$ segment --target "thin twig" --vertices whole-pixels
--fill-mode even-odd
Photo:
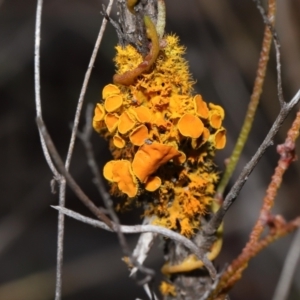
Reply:
[[[226,212],[233,203],[251,173],[268,147],[272,145],[274,137],[278,131],[288,114],[299,101],[300,99],[300,89],[289,103],[284,103],[281,109],[279,114],[266,137],[261,145],[250,161],[249,161],[240,174],[237,180],[226,197],[220,208],[205,227],[204,232],[208,235],[214,234],[220,225],[223,219]]]
[[[288,299],[288,297],[291,285],[293,281],[294,275],[297,269],[300,256],[300,229],[298,229],[285,259],[284,266],[280,276],[278,284],[277,284],[273,298],[273,300],[284,300]]]
[[[272,34],[276,53],[276,59],[277,79],[277,89],[279,101],[281,106],[282,106],[285,101],[284,100],[282,88],[281,68],[281,64],[280,55],[281,57],[280,50],[280,44],[278,36],[276,30],[274,29],[273,20],[268,18],[262,5],[260,0],[252,0],[255,2],[258,9],[262,16],[264,22],[268,27]]]
[[[273,216],[271,213],[271,208],[273,207],[276,195],[281,184],[284,173],[295,159],[295,141],[299,135],[300,125],[300,110],[288,132],[284,144],[277,146],[277,151],[280,155],[278,163],[267,189],[259,215],[258,219],[251,232],[249,240],[238,257],[231,263],[222,277],[221,281],[217,288],[213,293],[216,294],[222,290],[222,293],[226,293],[241,277],[243,272],[247,267],[250,259],[257,255],[261,250],[277,239],[296,229],[300,224],[300,216],[287,224],[282,216]],[[265,237],[261,238],[262,232],[268,227],[269,231]],[[287,281],[284,284],[284,289],[287,289]]]
[[[40,91],[40,52],[41,30],[41,24],[42,14],[43,0],[38,0],[37,4],[36,15],[35,33],[34,56],[34,74],[35,96],[36,116],[42,118],[41,96]],[[40,132],[39,132],[41,144],[44,156],[47,163],[50,169],[56,178],[61,178],[53,163],[51,159],[50,155]]]
[[[270,30],[267,25],[266,25],[258,66],[252,94],[250,100],[244,121],[243,125],[241,129],[240,133],[228,163],[225,171],[219,184],[217,189],[216,198],[223,199],[223,194],[226,187],[232,175],[239,160],[241,154],[247,141],[254,119],[255,115],[263,88],[263,85],[266,73],[269,56],[272,40],[272,34]],[[273,27],[275,22],[276,6],[276,0],[269,0],[268,9],[268,20],[271,20],[271,23]]]
[[[91,212],[101,220],[107,224],[112,229],[112,224],[108,217],[95,205],[83,191],[70,174],[67,170],[52,141],[48,133],[44,123],[41,118],[37,117],[36,121],[46,143],[46,145],[57,167],[63,176],[70,187],[82,202],[89,208]]]
[[[295,160],[295,142],[299,134],[300,122],[300,112],[299,110],[292,125],[287,134],[287,137],[283,145],[277,145],[277,151],[280,156],[277,166],[271,179],[271,181],[266,191],[266,194],[263,200],[263,203],[258,220],[253,229],[248,244],[254,243],[258,241],[264,229],[267,219],[274,204],[275,198],[279,189],[281,185],[283,176],[286,171],[291,163]]]
[[[95,60],[101,43],[104,32],[106,28],[107,21],[104,17],[103,19],[97,39],[95,45],[84,79],[79,98],[76,109],[72,131],[66,160],[65,165],[67,171],[70,165],[74,147],[81,113],[82,108],[88,84]],[[56,283],[55,300],[61,300],[62,276],[63,254],[64,227],[64,215],[59,213],[58,220],[57,257],[57,266]],[[63,177],[60,181],[59,202],[60,206],[65,206],[66,185],[66,181]],[[110,0],[107,9],[106,14],[109,15],[113,4],[114,0]]]
[[[123,233],[128,234],[135,234],[149,232],[156,233],[166,237],[183,245],[195,254],[198,258],[202,260],[203,254],[197,245],[195,245],[192,241],[180,234],[176,232],[161,226],[153,225],[136,225],[130,226],[124,225],[120,225],[120,229]],[[56,206],[51,206],[55,209],[66,215],[86,224],[109,231],[113,232],[114,230],[112,229],[103,222],[84,216],[71,210],[64,207]],[[113,226],[114,228],[114,223]]]
[[[78,133],[78,136],[81,140],[85,148],[87,157],[88,165],[89,165],[94,176],[94,182],[99,192],[103,199],[106,208],[111,218],[114,223],[114,229],[117,234],[121,247],[123,251],[124,255],[129,257],[131,263],[142,272],[143,272],[148,276],[154,276],[154,271],[144,267],[139,263],[135,257],[133,257],[127,242],[120,228],[120,224],[119,219],[113,208],[113,202],[110,196],[106,190],[96,162],[94,153],[92,145],[90,140],[92,132],[92,112],[93,106],[89,104],[86,111],[86,123],[84,129],[82,133]]]

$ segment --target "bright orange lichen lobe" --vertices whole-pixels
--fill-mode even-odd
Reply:
[[[103,89],[101,102],[96,105],[93,121],[93,127],[101,135],[108,139],[113,157],[104,167],[104,176],[111,184],[111,193],[118,195],[124,195],[125,201],[124,205],[131,203],[143,203],[145,208],[144,215],[152,217],[154,223],[174,230],[188,237],[193,236],[200,226],[200,217],[210,212],[216,183],[219,177],[213,162],[216,150],[224,148],[226,144],[226,131],[223,127],[224,111],[222,107],[211,103],[207,104],[200,94],[195,94],[193,90],[194,82],[189,72],[188,64],[183,57],[185,48],[179,44],[178,37],[174,35],[166,35],[164,39],[165,48],[160,49],[160,53],[150,69],[138,75],[130,85],[114,84],[108,84]],[[124,74],[138,67],[144,60],[134,47],[130,45],[123,48],[117,45],[115,61],[118,74]],[[151,197],[142,197],[146,195]]]
[[[165,281],[162,281],[160,287],[160,293],[161,291],[162,295],[167,296],[171,296],[175,297],[176,295],[176,289],[174,285]]]

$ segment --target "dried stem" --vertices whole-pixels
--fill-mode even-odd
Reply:
[[[99,49],[106,26],[107,21],[104,17],[102,23],[95,45],[84,79],[79,98],[76,109],[72,131],[66,160],[65,165],[67,171],[70,165],[74,147],[81,113],[85,95],[90,77],[95,60]],[[57,262],[56,287],[55,296],[55,300],[61,300],[62,276],[63,254],[64,227],[64,215],[59,213],[58,220]],[[63,177],[60,181],[59,200],[60,206],[65,206],[66,185],[66,181]],[[106,13],[109,16],[114,0],[110,0],[108,6]]]
[[[181,244],[182,244],[192,252],[197,255],[198,258],[202,260],[203,254],[197,246],[192,241],[180,234],[176,232],[161,226],[153,225],[134,225],[132,226],[120,225],[120,229],[122,233],[129,234],[133,234],[149,232],[156,233],[171,239],[172,240]],[[105,224],[105,223],[82,215],[64,207],[56,206],[51,206],[54,208],[68,216],[86,224],[92,225],[92,226],[109,231],[114,232],[114,230]],[[113,224],[114,229],[115,224]]]
[[[42,14],[43,0],[38,0],[37,4],[36,15],[35,34],[34,57],[34,71],[35,93],[35,100],[36,112],[36,116],[42,118],[41,96],[40,91],[40,52],[41,30],[41,24]],[[51,159],[50,155],[40,132],[39,132],[42,149],[47,163],[50,169],[56,178],[61,178],[53,163]]]
[[[96,216],[108,226],[112,231],[117,232],[117,224],[113,223],[105,216],[100,208],[96,207],[93,203],[77,184],[73,178],[66,169],[53,143],[41,118],[37,118],[37,122],[39,129],[41,132],[51,155],[53,159],[56,164],[58,169],[65,178],[67,183],[74,192],[78,197],[90,210]],[[197,246],[187,239],[179,234],[174,232],[175,240],[179,240],[184,241],[184,245],[195,253],[204,264],[210,273],[211,277],[215,279],[216,271],[211,261],[209,261],[202,251],[199,250]],[[146,225],[140,225],[145,227]],[[170,229],[169,232],[173,232]],[[143,268],[140,265],[139,268]],[[152,225],[147,225],[148,227]],[[59,207],[62,209],[63,207]]]
[[[44,123],[41,118],[37,117],[36,121],[39,129],[45,141],[47,147],[57,167],[63,176],[70,187],[82,202],[89,208],[91,212],[111,228],[113,228],[111,222],[107,216],[95,205],[83,191],[76,182],[67,170],[52,141],[48,133]]]
[[[218,186],[217,191],[216,197],[222,200],[224,191],[234,171],[241,154],[247,141],[254,119],[257,107],[259,102],[266,73],[272,39],[272,33],[270,30],[268,25],[266,25],[259,62],[256,76],[253,89],[245,119],[238,138],[232,153],[230,157],[229,162]],[[270,23],[273,27],[275,23],[276,5],[276,0],[269,0],[268,9],[268,19]]]
[[[227,293],[241,277],[243,272],[248,265],[251,258],[255,257],[258,253],[269,245],[276,240],[290,233],[296,229],[300,226],[300,217],[299,217],[287,223],[286,223],[280,218],[276,221],[280,220],[276,226],[279,227],[272,228],[269,234],[258,242],[252,244],[246,248],[244,248],[242,252],[231,264],[226,271],[222,276],[220,280],[220,284],[218,286],[213,292],[210,299],[215,299],[216,294],[218,296],[227,294]]]
[[[263,231],[267,219],[274,202],[278,190],[281,184],[283,175],[288,168],[291,163],[295,158],[295,141],[299,134],[300,122],[300,110],[287,134],[287,137],[283,145],[277,145],[277,150],[280,155],[280,159],[272,177],[271,181],[266,191],[266,195],[263,201],[263,205],[261,209],[259,218],[256,224],[253,229],[251,234],[249,243],[253,243],[258,241]]]
[[[277,150],[280,155],[277,167],[276,167],[270,183],[266,191],[266,195],[263,200],[263,204],[257,221],[252,231],[248,242],[241,253],[231,264],[220,280],[220,284],[214,292],[214,294],[218,294],[219,292],[226,293],[241,277],[243,272],[246,268],[250,259],[257,255],[261,250],[277,239],[296,229],[300,224],[300,217],[288,223],[285,223],[284,219],[280,216],[273,217],[270,212],[279,188],[281,184],[283,175],[288,168],[291,162],[295,160],[295,141],[299,135],[300,123],[300,110],[287,134],[287,137],[283,145],[278,145]],[[260,239],[263,231],[267,227],[271,228],[269,232],[264,238]]]
[[[268,147],[272,145],[274,137],[278,131],[288,114],[299,101],[300,99],[300,89],[289,103],[284,103],[277,118],[276,119],[269,132],[257,151],[252,158],[243,169],[237,180],[226,197],[220,208],[212,218],[204,229],[204,232],[208,235],[212,235],[216,232],[222,221],[226,212],[233,203],[251,173]]]
[[[282,88],[281,69],[281,65],[280,56],[281,56],[280,51],[280,45],[278,36],[276,31],[275,30],[271,20],[270,20],[266,14],[262,5],[261,4],[260,0],[253,0],[256,4],[258,9],[262,16],[264,22],[268,27],[272,34],[276,53],[276,59],[277,79],[277,89],[279,101],[282,106],[284,102],[284,100]]]
[[[147,269],[140,264],[138,262],[135,257],[133,257],[128,245],[128,244],[122,231],[120,228],[120,224],[119,219],[117,215],[114,210],[113,202],[106,190],[96,162],[92,145],[90,140],[92,132],[92,105],[88,105],[86,113],[86,123],[84,129],[82,133],[78,133],[78,136],[81,140],[85,148],[87,157],[88,164],[94,176],[94,182],[99,192],[102,197],[107,210],[110,216],[114,223],[113,227],[118,236],[119,242],[123,251],[124,255],[129,257],[130,263],[134,265],[137,269],[146,274],[146,276],[150,276],[149,281],[155,274],[153,270]]]

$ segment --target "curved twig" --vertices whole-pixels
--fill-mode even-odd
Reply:
[[[211,269],[208,269],[211,274],[211,277],[214,278],[216,277],[216,272],[211,262],[206,258],[204,256],[202,252],[197,245],[195,245],[192,241],[178,233],[166,228],[161,226],[151,225],[135,225],[131,226],[121,225],[120,229],[123,233],[130,234],[134,234],[148,232],[157,233],[173,240],[184,245],[187,248],[197,255],[198,258],[204,261],[207,268],[211,265]],[[64,207],[56,206],[50,206],[66,215],[84,223],[91,225],[98,228],[113,232],[115,230],[112,229],[103,222],[87,217],[68,209]],[[207,260],[210,263],[206,263]],[[113,223],[113,228],[115,226]]]
[[[35,98],[36,116],[42,118],[41,98],[40,89],[40,52],[41,30],[41,26],[42,12],[43,0],[38,0],[37,4],[36,15],[35,33],[34,52],[34,72]],[[60,178],[60,175],[56,169],[52,161],[44,140],[40,132],[39,132],[41,144],[44,156],[47,163],[50,169],[56,178]]]

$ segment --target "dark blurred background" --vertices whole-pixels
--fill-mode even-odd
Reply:
[[[54,298],[56,252],[57,212],[49,206],[58,204],[58,196],[50,191],[51,174],[43,158],[35,121],[33,63],[36,0],[0,0],[0,156],[1,160],[0,243],[0,300],[45,300]],[[228,132],[228,142],[225,150],[219,152],[216,159],[220,169],[224,168],[223,160],[230,154],[242,123],[253,86],[264,28],[262,20],[252,0],[167,0],[167,32],[177,33],[187,49],[186,57],[189,62],[192,74],[197,81],[195,88],[207,101],[222,105],[226,111],[225,126]],[[45,0],[42,19],[41,62],[41,93],[44,119],[61,155],[66,156],[75,109],[84,76],[102,20],[100,13],[103,4],[107,5],[108,1],[96,0]],[[122,254],[115,235],[101,231],[67,218],[66,223],[64,258],[63,300],[94,299],[146,299],[143,290],[130,279],[125,265],[121,260]],[[247,182],[238,199],[229,212],[225,220],[224,249],[215,263],[221,268],[240,252],[256,219],[267,186],[278,158],[274,145],[267,152]],[[231,293],[232,300],[271,299],[288,249],[293,235],[279,241],[264,251],[251,262],[242,279]],[[300,86],[300,2],[296,0],[278,1],[277,28],[282,46],[282,65],[284,96],[290,100]],[[261,102],[251,134],[233,180],[258,147],[267,133],[279,110],[276,87],[276,69],[273,49]],[[103,85],[111,82],[114,72],[113,57],[117,38],[112,26],[108,25],[94,68],[85,99],[85,104],[98,102]],[[299,162],[295,162],[287,172],[274,211],[290,219],[300,214],[299,197]],[[102,203],[91,180],[92,176],[87,166],[83,147],[78,140],[72,161],[71,172],[82,187],[98,206]],[[93,142],[100,168],[110,157],[106,142],[94,134]],[[157,242],[146,264],[158,270],[162,263],[162,246]],[[67,195],[67,206],[86,215],[90,214],[69,189]],[[300,299],[300,271],[297,270],[289,299]],[[120,218],[124,224],[135,224],[141,221],[138,213],[129,212]],[[293,110],[276,139],[276,143],[282,142],[295,114]],[[128,237],[132,248],[138,237]]]

